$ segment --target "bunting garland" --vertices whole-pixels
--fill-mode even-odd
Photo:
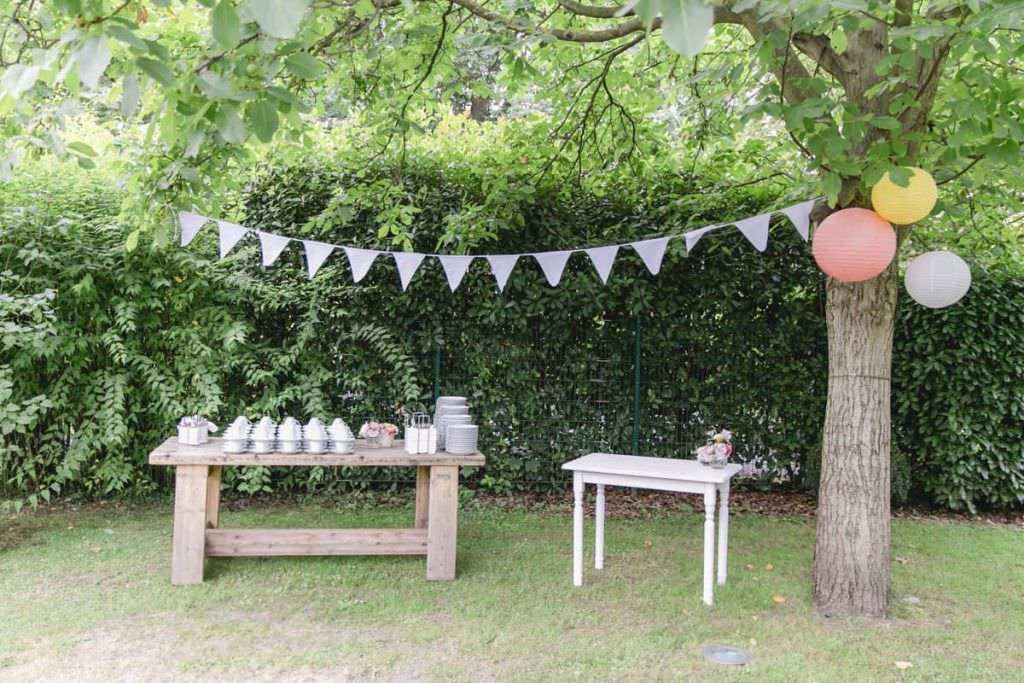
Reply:
[[[320,268],[335,248],[335,246],[327,243],[309,240],[302,240],[306,254],[307,266],[310,278],[314,277]]]
[[[360,282],[368,272],[374,261],[381,252],[376,250],[361,249],[345,246],[343,249],[349,261],[353,276],[353,281],[356,283]]]
[[[652,275],[657,275],[660,271],[662,261],[670,238],[669,237],[657,238],[659,239],[648,240],[631,243],[632,248],[637,252]]]
[[[409,252],[391,252],[399,273],[401,285],[404,292],[407,289],[415,273],[425,258],[424,254]]]
[[[464,276],[475,257],[474,256],[454,255],[444,255],[438,257],[446,276],[451,291],[455,291],[461,283]]]
[[[225,258],[232,248],[247,234],[248,229],[242,226],[224,221],[218,221],[219,231],[219,244],[220,258]]]
[[[274,263],[287,246],[290,240],[288,238],[270,233],[259,231],[257,233],[261,245],[262,263],[263,267],[269,267]]]
[[[592,248],[585,250],[594,265],[597,272],[603,284],[607,283],[614,261],[619,249],[618,245],[611,246]]]
[[[206,223],[208,219],[200,215],[184,211],[180,213],[181,231],[181,246],[186,248],[198,232],[201,227]]]
[[[490,255],[485,257],[491,266],[492,272],[494,274],[499,291],[503,292],[510,275],[518,260],[519,255]]]
[[[557,251],[537,253],[531,254],[539,264],[548,282],[552,286],[557,286],[560,281],[563,272],[569,258],[573,252],[566,250],[562,251]]]
[[[771,217],[780,214],[785,215],[805,242],[809,239],[810,213],[818,200],[812,199],[797,204],[740,220],[706,226],[685,232],[620,244],[521,254],[468,255],[434,254],[367,249],[309,240],[302,240],[254,229],[226,221],[211,219],[189,211],[180,211],[181,247],[188,246],[202,227],[209,222],[217,222],[219,252],[222,259],[251,231],[259,238],[263,267],[270,267],[292,241],[302,241],[309,277],[314,277],[335,249],[343,249],[351,268],[353,282],[358,283],[365,277],[379,254],[390,254],[398,270],[401,287],[406,290],[426,257],[436,258],[443,268],[450,290],[454,292],[458,288],[474,259],[483,258],[488,262],[499,291],[503,291],[520,257],[531,256],[536,260],[549,284],[555,286],[559,285],[569,258],[576,252],[586,253],[602,283],[606,284],[622,246],[631,246],[652,275],[659,274],[670,240],[683,237],[687,253],[692,252],[702,237],[712,231],[734,225],[758,252],[767,250]]]

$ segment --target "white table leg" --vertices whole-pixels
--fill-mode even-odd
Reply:
[[[582,473],[575,471],[573,484],[574,498],[573,529],[573,580],[574,586],[582,586],[583,582],[583,501],[584,485]]]
[[[595,569],[603,569],[604,561],[604,528],[605,506],[605,486],[602,484],[598,484],[596,498],[595,533]]]
[[[718,536],[717,581],[718,585],[725,585],[727,576],[727,566],[729,511],[729,482],[727,481],[720,486],[719,493],[720,498],[719,509]]]
[[[704,492],[705,518],[704,529],[704,559],[703,582],[703,602],[709,606],[713,604],[713,580],[714,566],[715,524],[714,519],[715,509],[716,487],[712,484],[706,484]]]

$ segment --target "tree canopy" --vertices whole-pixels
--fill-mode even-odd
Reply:
[[[7,0],[0,37],[0,111],[6,143],[0,171],[8,176],[21,158],[41,151],[70,156],[88,168],[98,154],[90,140],[68,134],[68,126],[82,111],[93,112],[109,132],[140,231],[164,232],[171,224],[171,210],[196,202],[211,210],[257,155],[303,154],[324,127],[358,125],[365,159],[406,154],[410,140],[433,128],[448,110],[483,102],[490,115],[516,119],[530,170],[559,173],[582,182],[610,174],[643,178],[646,168],[661,163],[684,173],[734,163],[737,141],[760,140],[794,187],[844,205],[863,201],[865,190],[886,172],[912,163],[932,170],[940,183],[956,180],[972,199],[943,206],[956,222],[976,217],[979,203],[1020,209],[1021,173],[1013,172],[1024,136],[1020,104],[1024,81],[1021,28],[1024,11],[1020,2],[725,2],[708,9],[693,0],[644,0],[626,5],[588,5],[571,0],[493,3],[472,0],[212,1],[64,0],[52,3]],[[702,36],[712,20],[715,26],[705,45]],[[755,165],[745,179],[766,175]]]

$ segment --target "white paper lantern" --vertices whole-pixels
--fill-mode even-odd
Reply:
[[[957,255],[947,251],[933,251],[921,255],[913,259],[908,265],[905,277],[905,285],[909,294],[917,303],[930,308],[943,308],[955,304],[968,292],[971,282],[971,273],[968,264]]]

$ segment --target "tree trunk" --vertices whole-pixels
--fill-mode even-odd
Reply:
[[[887,608],[890,565],[890,388],[892,340],[898,282],[897,263],[895,259],[885,272],[868,282],[846,284],[828,278],[826,312],[829,348],[829,382],[824,426],[813,579],[814,600],[819,612],[826,616],[852,615],[882,616]]]

